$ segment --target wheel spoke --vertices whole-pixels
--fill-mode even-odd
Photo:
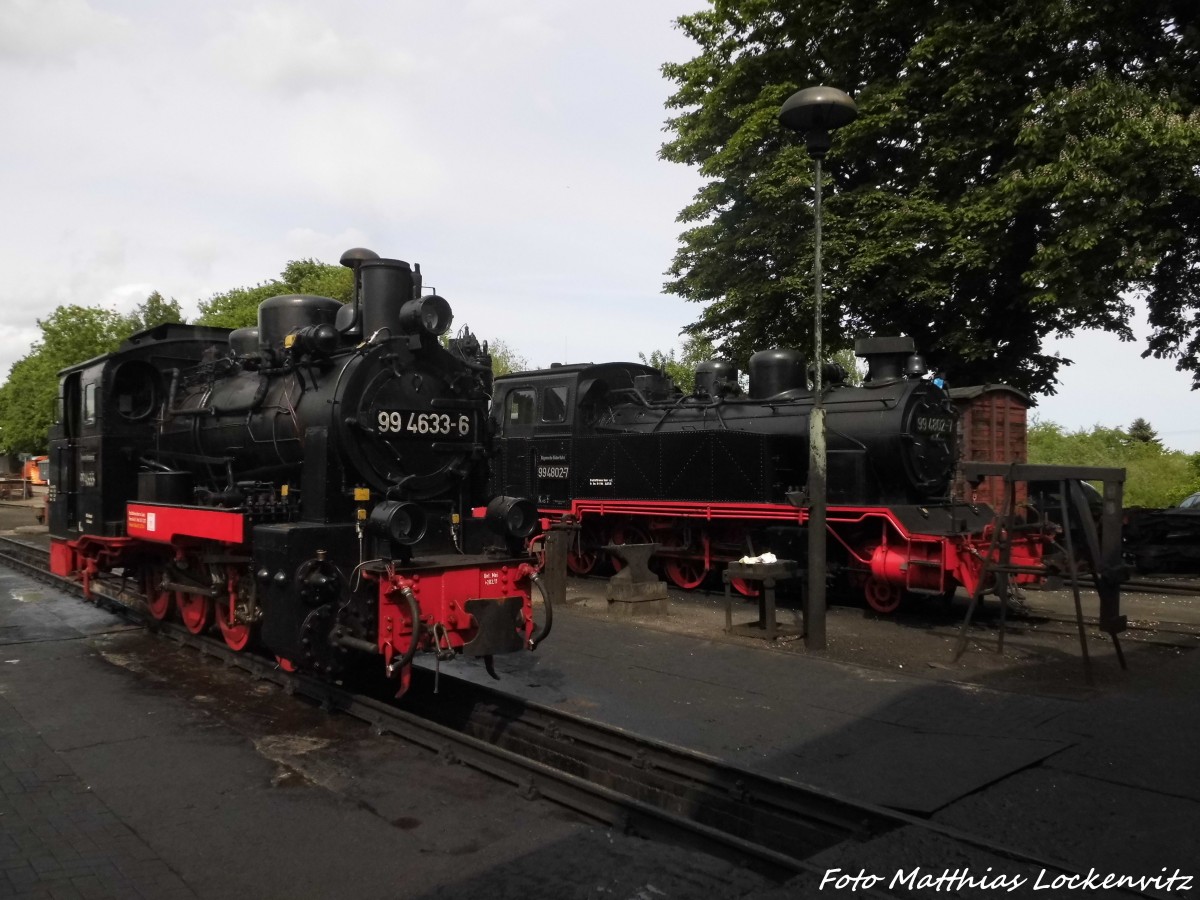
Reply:
[[[663,560],[665,573],[670,581],[676,586],[685,590],[690,590],[699,586],[705,579],[707,572],[702,563],[697,560],[673,557],[668,557]]]
[[[575,575],[582,576],[590,574],[596,569],[600,556],[596,548],[601,542],[597,540],[595,528],[589,524],[582,527],[573,537],[567,558],[567,565],[570,572]]]

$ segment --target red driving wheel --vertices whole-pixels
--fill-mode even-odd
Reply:
[[[674,585],[685,590],[691,590],[701,585],[705,579],[708,571],[700,560],[680,558],[667,558],[663,560],[665,574]]]
[[[899,607],[903,594],[901,587],[892,582],[872,576],[868,578],[864,587],[866,599],[870,607],[875,611],[881,614],[889,614],[893,612]]]
[[[216,616],[223,638],[228,646],[235,651],[242,651],[248,645],[251,635],[251,626],[237,621],[231,615],[228,599],[219,605]]]
[[[210,598],[196,594],[180,593],[177,597],[177,603],[183,623],[189,632],[200,635],[211,623],[212,613],[212,603]]]
[[[643,544],[651,542],[645,530],[640,525],[629,523],[631,524],[618,525],[614,527],[609,543],[614,545],[629,544]],[[611,554],[611,562],[614,572],[619,572],[624,566],[624,562],[615,554]]]
[[[752,598],[758,597],[760,593],[760,589],[754,586],[753,583],[741,578],[731,578],[730,583],[735,591],[743,596]]]
[[[169,616],[174,604],[174,596],[172,592],[158,588],[161,581],[160,573],[153,572],[146,578],[146,588],[145,592],[147,609],[153,618],[159,621],[163,621]]]
[[[586,576],[594,571],[600,559],[600,554],[595,547],[601,542],[597,540],[595,529],[589,525],[584,525],[581,529],[573,534],[567,557],[567,568],[573,574],[579,576]]]
[[[699,559],[692,555],[681,555],[692,553],[691,549],[679,535],[670,534],[664,542],[664,550],[681,553],[679,556],[664,555],[660,556],[665,574],[670,582],[680,589],[691,590],[701,585],[708,574],[702,555]]]

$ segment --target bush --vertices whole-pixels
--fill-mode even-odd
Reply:
[[[1200,489],[1200,454],[1188,454],[1163,448],[1146,422],[1139,420],[1141,427],[1129,431],[1095,425],[1092,429],[1067,432],[1056,423],[1034,421],[1029,430],[1028,449],[1029,462],[1039,464],[1115,467],[1126,469],[1127,476],[1124,488],[1124,505],[1157,508],[1172,507],[1185,497]]]

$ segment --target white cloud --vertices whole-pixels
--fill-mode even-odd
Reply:
[[[391,41],[382,47],[363,38],[342,33],[321,16],[292,4],[273,3],[260,5],[233,15],[231,29],[213,39],[209,48],[217,67],[255,86],[289,95],[315,90],[333,91],[379,75],[389,76],[412,69],[412,60],[399,41]],[[349,34],[371,34],[369,23],[345,16],[340,23]]]
[[[18,328],[0,328],[0,371],[0,379],[6,379],[13,364],[28,353],[32,344],[41,338],[40,328],[27,326]]]
[[[367,245],[370,237],[359,229],[351,228],[332,234],[308,227],[297,227],[288,230],[284,236],[284,244],[288,249],[289,259],[313,258],[335,263],[340,259],[342,253],[349,249]]]
[[[467,34],[466,40],[474,54],[486,47],[507,47],[512,51],[531,51],[558,43],[564,32],[551,21],[555,15],[564,16],[563,4],[538,0],[471,0],[466,6],[463,16]]]
[[[658,74],[662,62],[687,60],[695,49],[670,21],[697,8],[697,0],[623,0],[586,4],[557,0],[447,0],[437,3],[206,0],[199,4],[117,0],[0,0],[0,60],[10,89],[0,92],[0,194],[10,215],[0,216],[0,379],[39,335],[35,322],[66,302],[130,309],[154,289],[179,301],[189,316],[213,293],[274,278],[289,260],[310,257],[333,263],[352,245],[421,264],[428,285],[437,287],[483,339],[499,338],[532,362],[623,359],[679,345],[678,333],[701,309],[660,291],[682,227],[674,219],[700,184],[696,172],[657,160],[670,87]],[[1123,425],[1142,414],[1162,433],[1184,428],[1200,397],[1187,391],[1187,377],[1140,360],[1111,366],[1112,350],[1100,351],[1098,367],[1127,372],[1121,391],[1096,378],[1091,356],[1063,348],[1081,362],[1067,371],[1060,396],[1041,410]]]
[[[321,105],[318,127],[314,128],[311,120],[292,122],[286,130],[286,155],[280,165],[286,166],[293,184],[300,186],[310,200],[323,205],[351,207],[366,215],[407,218],[432,207],[446,188],[447,171],[434,151],[432,139],[424,141],[411,115],[406,115],[404,101],[395,99],[390,110],[362,102]]]
[[[127,36],[128,24],[126,20],[110,13],[97,11],[85,0],[0,0],[0,60],[47,65],[69,64],[81,52],[97,47],[117,44]]]

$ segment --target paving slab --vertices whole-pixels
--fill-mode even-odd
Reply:
[[[16,628],[0,665],[0,898],[240,898],[294,900],[308,897],[394,900],[431,895],[449,897],[455,884],[490,885],[492,893],[534,900],[582,900],[603,895],[634,896],[639,889],[657,900],[698,896],[732,900],[767,884],[762,878],[701,854],[673,850],[599,829],[550,803],[522,800],[515,789],[460,766],[445,766],[428,752],[391,737],[377,737],[361,722],[323,712],[269,685],[253,683],[244,673],[209,663],[188,648],[122,625],[120,620],[78,601],[14,598],[37,589],[16,576],[5,581],[0,605]],[[75,624],[27,614],[17,604],[36,601],[42,611],[57,609]]]
[[[652,627],[567,607],[556,617],[553,636],[535,652],[496,659],[505,691],[853,797],[917,812],[964,830],[982,831],[1030,855],[1064,860],[1079,869],[1128,870],[1148,877],[1171,865],[1196,867],[1200,801],[1194,748],[1200,745],[1200,656],[1188,645],[1127,643],[1131,672],[1119,672],[1111,655],[1097,654],[1097,684],[1085,686],[1073,638],[1027,627],[1002,653],[975,647],[957,667],[913,662],[943,658],[954,628],[865,621],[856,636],[872,666],[805,653],[795,644],[727,641],[698,618],[672,631],[688,614],[687,603],[672,603],[672,616]],[[335,897],[349,885],[321,862],[328,847],[363,870],[356,896],[467,896],[491,882],[500,896],[561,896],[600,897],[605,864],[614,870],[608,885],[619,895],[655,897],[699,890],[675,868],[670,878],[651,878],[626,857],[646,848],[569,821],[549,821],[463,775],[433,791],[438,766],[358,737],[325,733],[329,717],[291,718],[297,702],[279,697],[236,716],[229,686],[213,671],[194,684],[164,681],[143,637],[86,612],[46,616],[52,605],[12,595],[12,584],[0,581],[0,624],[12,624],[0,653],[0,695],[85,785],[199,896],[227,896],[230,885],[267,897],[320,889]],[[970,856],[973,866],[992,864],[913,828],[864,844],[841,847],[826,861],[942,869]],[[713,898],[756,894],[726,870],[692,863]],[[496,686],[477,662],[459,659],[441,672]],[[525,884],[536,872],[566,895]],[[800,878],[787,896],[801,895],[815,885]],[[1076,892],[1038,891],[1037,897],[1080,896]],[[381,858],[390,860],[390,872],[376,872]]]
[[[1071,746],[1071,739],[1052,723],[1078,701],[1020,695],[878,672],[808,657],[648,630],[567,613],[556,620],[553,636],[534,653],[496,659],[502,688],[519,696],[603,720],[770,774],[814,784],[872,803],[927,813]],[[481,683],[492,683],[478,665],[455,665],[454,674]]]

